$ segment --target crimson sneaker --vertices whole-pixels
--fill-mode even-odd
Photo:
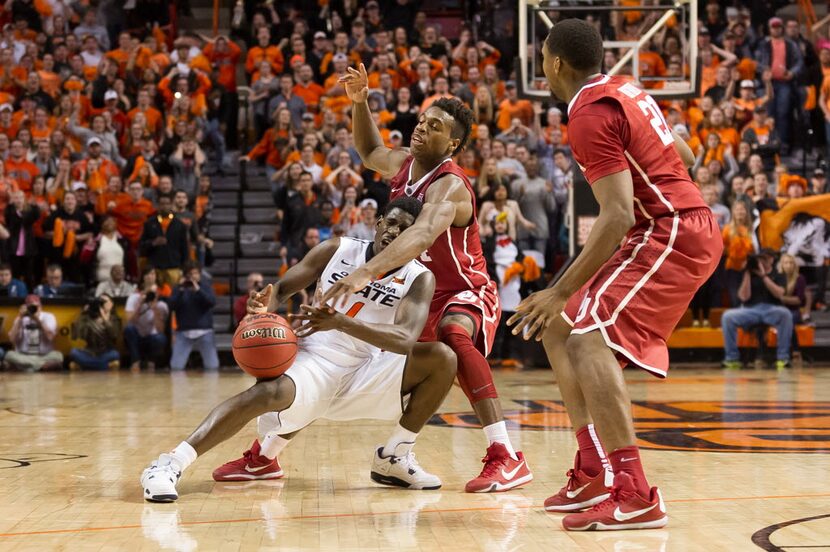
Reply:
[[[508,490],[530,482],[533,478],[522,453],[517,451],[516,453],[518,460],[513,460],[508,453],[505,445],[495,442],[488,447],[486,455],[482,460],[484,467],[478,477],[468,482],[465,488],[465,492],[495,492]]]
[[[668,520],[665,505],[658,487],[652,487],[647,498],[640,495],[635,489],[631,476],[625,473],[617,473],[615,477],[610,497],[584,512],[571,514],[564,517],[562,523],[564,528],[571,531],[616,530],[661,528],[665,526]]]
[[[276,459],[270,459],[260,454],[260,442],[256,439],[250,449],[244,452],[242,458],[227,463],[214,470],[212,478],[216,481],[242,481],[276,479],[283,477],[284,473]]]
[[[544,505],[545,511],[558,512],[573,512],[583,510],[600,503],[610,496],[610,488],[613,478],[613,473],[605,469],[595,476],[591,477],[577,467],[567,471],[568,483],[556,494],[546,499]]]

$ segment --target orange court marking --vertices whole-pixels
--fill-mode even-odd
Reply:
[[[214,524],[223,524],[246,523],[264,521],[281,521],[359,517],[369,517],[395,515],[406,513],[405,511],[392,511],[388,512],[362,512],[331,514],[300,515],[277,517],[267,520],[261,517],[217,520],[189,521],[180,522],[178,526],[192,526]],[[719,497],[678,499],[664,500],[668,503],[710,502],[716,502],[740,500],[763,500],[784,499],[817,498],[830,497],[830,493],[819,493],[817,494],[753,496],[739,497]],[[89,527],[77,529],[63,529],[9,533],[0,533],[0,538],[7,537],[94,532],[127,529],[138,529],[143,528],[141,524],[124,525],[103,527]],[[445,509],[426,509],[418,512],[422,514],[500,511],[503,507],[497,506],[487,507],[453,508]],[[538,508],[543,511],[540,505],[512,505],[517,509],[527,509]]]

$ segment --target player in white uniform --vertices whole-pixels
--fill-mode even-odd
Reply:
[[[400,421],[387,444],[375,450],[371,478],[379,483],[417,489],[440,489],[441,479],[422,470],[411,451],[417,434],[442,403],[455,377],[456,355],[442,343],[416,343],[427,318],[435,284],[434,275],[417,261],[413,261],[376,279],[342,308],[304,305],[302,314],[291,317],[304,323],[296,332],[301,341],[295,363],[279,378],[257,382],[251,388],[219,404],[187,439],[169,453],[164,453],[144,471],[141,478],[145,500],[170,503],[179,497],[175,486],[181,474],[197,457],[238,432],[250,420],[267,413],[275,413],[260,420],[260,427],[267,426],[268,435],[262,445],[285,442],[279,435],[291,435],[317,419],[346,420],[365,418]],[[346,238],[328,240],[315,247],[301,262],[290,268],[278,283],[250,296],[248,313],[275,312],[279,303],[318,280],[317,297],[337,281],[378,253],[415,221],[422,204],[413,198],[401,198],[390,203],[378,221],[374,243]]]

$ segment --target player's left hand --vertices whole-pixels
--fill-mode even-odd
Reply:
[[[515,314],[506,322],[510,326],[515,326],[512,331],[512,335],[517,335],[527,327],[524,339],[529,341],[535,337],[535,341],[541,341],[546,330],[556,317],[560,315],[568,299],[557,292],[555,288],[550,288],[532,294],[521,302],[516,309]]]
[[[289,314],[288,318],[290,322],[298,321],[303,324],[295,331],[295,335],[300,338],[307,337],[319,331],[326,331],[342,327],[341,319],[343,315],[322,302],[322,295],[319,284],[314,299],[314,306],[306,305],[301,305],[302,314]]]
[[[372,280],[372,274],[364,267],[359,267],[350,274],[332,284],[331,286],[321,298],[319,304],[331,305],[336,306],[340,300],[340,306],[345,306],[348,296],[361,290],[367,286]]]

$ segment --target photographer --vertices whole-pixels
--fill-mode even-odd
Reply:
[[[214,338],[213,315],[216,299],[210,285],[200,285],[201,277],[201,268],[196,262],[189,262],[185,267],[184,276],[168,300],[171,310],[175,313],[178,326],[175,335],[170,363],[171,370],[183,370],[194,348],[201,354],[203,367],[207,371],[219,370],[219,362]]]
[[[14,350],[7,353],[4,360],[6,364],[14,368],[27,371],[58,370],[62,368],[63,356],[61,352],[54,350],[53,341],[57,332],[57,324],[55,316],[50,313],[42,311],[40,299],[37,295],[28,295],[12,325],[9,335],[14,346]]]
[[[790,348],[793,324],[793,319],[788,309],[781,305],[779,298],[783,296],[786,282],[781,275],[772,271],[776,255],[772,250],[764,249],[759,254],[750,256],[737,294],[742,307],[726,310],[722,317],[722,327],[725,343],[725,359],[723,363],[725,368],[733,369],[741,367],[737,342],[737,331],[739,327],[746,328],[761,324],[775,327],[777,332],[777,357],[776,368],[780,370],[789,368]]]
[[[251,291],[262,291],[264,284],[264,278],[262,274],[258,272],[253,272],[248,275],[246,285],[247,283],[245,295],[240,295],[235,301],[233,307],[233,313],[235,324],[239,324],[246,315],[247,307],[247,301]]]
[[[120,365],[120,355],[117,349],[117,341],[121,328],[121,320],[113,311],[114,304],[111,296],[103,294],[87,303],[77,323],[78,337],[86,342],[86,347],[82,349],[73,348],[69,354],[70,361],[69,366],[71,370],[86,369],[94,370],[119,369]]]
[[[124,340],[130,354],[131,366],[131,371],[139,371],[142,361],[146,361],[147,368],[151,370],[155,368],[157,361],[164,355],[167,339],[164,332],[169,310],[167,304],[159,300],[158,287],[155,282],[155,273],[151,271],[153,277],[146,277],[142,279],[142,288],[128,297],[125,308],[127,323],[124,333]]]

